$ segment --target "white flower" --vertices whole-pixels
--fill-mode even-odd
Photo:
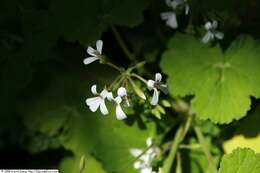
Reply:
[[[202,39],[203,44],[204,43],[207,43],[215,38],[219,39],[220,40],[224,38],[224,34],[221,32],[216,30],[218,26],[218,23],[215,19],[213,22],[209,22],[209,21],[204,25],[206,26],[204,26],[207,31],[207,32]]]
[[[89,107],[89,108],[92,112],[96,112],[99,107],[101,112],[104,115],[108,114],[108,112],[107,108],[105,104],[105,99],[112,100],[113,98],[113,96],[111,92],[109,92],[105,89],[104,88],[100,94],[98,94],[96,89],[96,85],[93,85],[91,88],[91,92],[95,95],[97,96],[95,97],[94,97],[86,99],[86,103]]]
[[[121,104],[123,100],[122,98],[125,98],[127,96],[127,92],[125,88],[123,87],[119,87],[121,88],[118,88],[117,92],[118,96],[113,100],[115,101],[117,105],[116,106],[116,117],[118,120],[122,120],[126,118],[127,118],[127,117],[123,110],[122,109]],[[126,98],[126,102],[129,107],[129,103],[127,99]]]
[[[101,58],[102,54],[103,41],[102,40],[98,40],[97,42],[96,40],[96,49],[93,48],[89,46],[87,49],[87,53],[91,56],[86,58],[83,61],[84,64],[86,65],[91,63]]]
[[[135,157],[141,157],[136,161],[134,163],[133,167],[141,172],[139,173],[157,173],[153,171],[152,172],[152,167],[151,163],[154,158],[155,158],[156,154],[156,149],[155,147],[151,147],[152,144],[152,139],[150,138],[149,137],[146,141],[147,147],[150,147],[144,154],[143,151],[143,150],[135,148],[130,149],[130,153]]]
[[[176,14],[176,10],[179,5],[184,4],[185,4],[185,14],[187,15],[189,12],[189,8],[190,10],[188,3],[184,0],[166,0],[166,4],[174,10],[168,12],[164,12],[160,14],[160,15],[163,20],[166,20],[166,25],[167,25],[174,29],[178,28],[178,24]]]
[[[167,87],[165,84],[161,84],[162,75],[160,73],[156,73],[155,78],[155,80],[148,80],[147,85],[148,89],[150,90],[154,90],[152,99],[150,103],[152,104],[150,105],[156,105],[158,103],[160,91],[158,90],[160,90],[165,94],[169,93],[168,92]]]

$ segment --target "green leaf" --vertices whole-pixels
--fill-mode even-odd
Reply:
[[[221,162],[220,167],[219,173],[259,173],[260,171],[260,154],[255,154],[253,150],[249,149],[245,149],[239,148],[235,150],[230,154],[224,156]]]
[[[78,0],[74,1],[66,0],[54,0],[51,5],[51,10],[54,16],[54,20],[56,21],[58,29],[64,38],[69,41],[78,41],[84,45],[87,45],[96,40],[100,38],[102,32],[106,31],[110,25],[116,25],[127,26],[132,27],[142,22],[142,12],[148,4],[148,0],[111,0],[107,1],[101,0]]]
[[[250,108],[250,96],[255,96],[257,99],[260,95],[260,78],[257,77],[260,75],[260,60],[258,56],[260,52],[260,50],[253,39],[247,36],[242,36],[232,43],[229,49],[224,54],[218,46],[214,47],[209,47],[192,37],[187,35],[179,34],[169,41],[168,50],[162,55],[161,67],[164,73],[166,73],[169,77],[168,82],[170,93],[174,96],[181,96],[194,95],[192,102],[192,108],[199,118],[204,119],[209,119],[216,123],[228,123],[235,119],[238,119],[246,115],[246,113]]]

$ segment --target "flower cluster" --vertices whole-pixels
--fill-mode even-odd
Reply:
[[[138,170],[141,173],[156,173],[156,172],[152,170],[152,162],[153,160],[156,156],[156,148],[152,146],[152,140],[153,139],[149,138],[146,140],[146,144],[148,148],[148,150],[146,151],[140,150],[142,149],[134,148],[130,149],[130,153],[135,157],[138,158],[134,163],[134,168]]]
[[[91,88],[91,92],[95,95],[95,97],[89,98],[86,100],[86,104],[90,107],[89,108],[92,112],[96,112],[99,107],[101,112],[104,116],[105,115],[109,113],[105,103],[106,98],[109,101],[114,101],[116,104],[116,117],[118,120],[122,120],[126,118],[126,116],[123,110],[122,111],[121,103],[123,102],[123,98],[127,96],[127,93],[125,88],[123,87],[118,88],[117,93],[118,95],[115,99],[113,96],[112,92],[109,92],[105,89],[104,89],[99,93],[97,93],[96,86],[97,85],[93,85]],[[128,105],[129,107],[129,103],[127,101]]]
[[[167,25],[172,28],[174,29],[178,28],[178,23],[176,15],[176,11],[178,6],[183,5],[185,6],[185,14],[188,15],[190,9],[188,3],[187,4],[186,0],[166,0],[167,7],[168,6],[173,10],[171,11],[161,13],[161,18],[166,21],[166,25]]]
[[[207,31],[207,32],[202,39],[203,44],[204,43],[207,43],[215,38],[220,39],[218,40],[222,40],[224,38],[224,34],[221,32],[216,30],[218,26],[218,23],[215,19],[213,22],[209,22],[209,21],[204,25],[206,26],[204,26]]]
[[[122,87],[118,88],[117,91],[117,95],[114,99],[112,91],[108,91],[105,87],[99,94],[97,91],[97,87],[98,86],[94,85],[91,87],[91,91],[94,96],[94,97],[86,99],[86,103],[89,108],[92,112],[96,112],[99,108],[101,112],[104,115],[108,114],[109,112],[106,106],[106,100],[111,101],[113,101],[116,105],[116,117],[118,120],[122,120],[126,118],[127,117],[123,110],[121,106],[123,102],[128,107],[130,106],[129,102],[126,88]],[[168,92],[167,87],[166,85],[161,83],[162,77],[161,73],[156,73],[155,76],[155,80],[148,80],[148,81],[139,76],[135,74],[135,78],[137,76],[143,83],[144,81],[146,85],[149,90],[153,90],[153,96],[150,102],[153,106],[157,105],[158,104],[160,91],[161,91],[165,94],[169,93]],[[87,53],[92,56],[90,57],[86,57],[83,61],[85,65],[87,65],[97,60],[101,60],[102,56],[103,57],[102,53],[103,41],[99,39],[96,43],[97,50],[96,50],[91,47],[87,47]],[[146,99],[145,95],[142,92],[142,99]]]

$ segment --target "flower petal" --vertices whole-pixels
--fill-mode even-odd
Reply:
[[[146,167],[142,169],[141,168],[140,173],[152,173],[152,167]]]
[[[141,169],[143,166],[141,161],[135,161],[134,164],[134,168],[137,169]]]
[[[168,94],[168,89],[166,84],[162,84],[161,86],[160,84],[160,89],[164,94]]]
[[[101,56],[102,52],[103,42],[102,40],[98,40],[96,43],[96,46],[97,50]]]
[[[215,37],[221,40],[224,38],[224,33],[217,31],[216,30]]]
[[[185,15],[188,15],[190,10],[190,7],[187,3],[185,6]]]
[[[102,99],[100,97],[96,97],[97,99],[89,104],[89,108],[92,112],[96,112],[101,103]],[[88,98],[87,101],[85,102],[88,102]]]
[[[113,100],[118,104],[120,104],[122,102],[122,98],[119,96],[118,96]]]
[[[88,57],[84,59],[83,62],[86,66],[87,65],[99,59],[96,57]]]
[[[96,50],[89,46],[87,49],[87,53],[92,56],[95,57],[96,57],[96,53],[95,55],[96,51]]]
[[[127,94],[127,92],[125,88],[124,87],[120,87],[119,89],[118,87],[117,94],[121,97],[128,95]]]
[[[137,157],[141,155],[143,151],[139,149],[135,148],[132,148],[129,150],[132,156]]]
[[[156,82],[160,82],[162,78],[162,75],[160,73],[156,73],[155,76],[155,80]]]
[[[146,141],[146,144],[148,147],[152,145],[152,138],[150,137],[148,137]]]
[[[174,29],[178,28],[178,24],[176,15],[173,11],[171,15],[166,22],[167,25]]]
[[[108,114],[108,110],[105,104],[105,102],[103,98],[100,105],[100,110],[103,115],[107,115]]]
[[[155,106],[155,104],[156,106],[159,100],[159,91],[155,88],[154,87],[154,91],[152,99],[150,103],[151,103],[151,105]]]
[[[148,89],[150,90],[154,88],[154,83],[156,82],[152,80],[148,80],[147,85]]]
[[[108,92],[106,98],[110,101],[114,99],[113,94],[112,92]]]
[[[204,43],[208,43],[213,37],[214,39],[214,36],[209,30],[204,36],[202,39],[203,44]]]
[[[161,18],[161,19],[166,20],[168,20],[172,14],[174,12],[164,12],[160,14]]]
[[[99,102],[100,98],[99,95],[98,97],[94,97],[86,99],[86,103],[89,107],[90,106],[98,102]]]
[[[96,84],[91,86],[91,91],[94,95],[98,95],[96,88]]]
[[[212,23],[212,29],[216,29],[218,27],[218,23],[215,19]]]
[[[126,118],[127,118],[127,117],[123,111],[120,104],[119,103],[116,107],[116,117],[118,120],[122,120]]]
[[[210,30],[212,27],[211,21],[210,23],[209,21],[207,22],[206,23],[204,26],[206,30]]]
[[[108,91],[105,89],[104,88],[100,94],[100,96],[104,99],[107,97]]]

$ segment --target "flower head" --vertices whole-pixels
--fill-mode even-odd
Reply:
[[[95,61],[100,59],[102,56],[102,52],[103,42],[102,40],[98,40],[96,43],[96,49],[93,48],[89,46],[87,49],[87,53],[91,56],[90,57],[86,57],[83,61],[83,63],[87,65],[88,64],[89,64]]]
[[[220,40],[224,38],[224,34],[221,32],[216,30],[218,26],[218,23],[215,19],[213,22],[209,22],[209,21],[204,25],[206,26],[204,26],[207,31],[207,32],[202,39],[203,44],[204,43],[207,43],[215,38],[219,39]]]
[[[113,100],[115,101],[117,105],[116,106],[116,116],[118,120],[122,120],[126,118],[127,118],[127,117],[123,110],[122,111],[121,103],[122,103],[124,98],[126,98],[126,99],[125,99],[128,106],[129,106],[129,103],[127,99],[126,96],[127,96],[127,92],[125,88],[123,87],[119,87],[121,88],[118,88],[117,92],[118,96]]]
[[[89,108],[92,112],[96,112],[99,107],[101,112],[104,115],[108,114],[108,110],[105,104],[105,99],[112,100],[113,98],[113,96],[111,92],[109,92],[105,89],[102,90],[101,93],[97,93],[96,86],[97,85],[93,85],[91,88],[91,92],[95,95],[97,96],[95,97],[94,97],[86,99],[86,103],[89,107]]]
[[[165,84],[161,84],[162,76],[160,73],[156,73],[155,78],[155,80],[148,80],[147,85],[147,86],[149,90],[153,90],[154,92],[153,91],[153,96],[151,101],[151,105],[156,105],[158,102],[159,98],[160,90],[165,94],[169,93],[168,92],[167,87]]]
[[[143,153],[144,151],[140,149],[134,148],[130,149],[130,153],[135,157],[139,157],[139,159],[134,162],[134,168],[140,171],[140,173],[156,173],[152,170],[152,166],[151,164],[153,160],[156,156],[156,148],[154,147],[152,147],[152,139],[150,138],[149,137],[146,141],[147,147],[149,147],[149,149],[144,153]]]
[[[172,11],[166,12],[161,13],[160,15],[162,19],[166,21],[166,25],[167,25],[172,28],[174,29],[178,28],[178,24],[176,14],[176,10],[179,5],[183,5],[184,3],[185,7],[185,14],[187,15],[189,12],[189,8],[190,10],[188,3],[184,0],[166,0],[167,7],[168,6],[172,8]]]

